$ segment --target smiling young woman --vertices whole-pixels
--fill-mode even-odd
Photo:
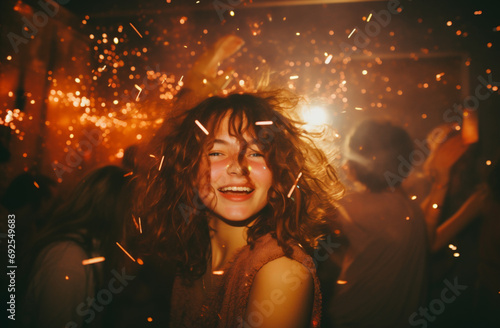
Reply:
[[[146,240],[160,255],[175,261],[178,266],[178,275],[174,283],[171,314],[171,327],[314,327],[319,325],[321,306],[319,284],[314,263],[310,255],[321,237],[328,233],[327,220],[336,213],[333,204],[343,190],[323,151],[315,147],[309,135],[286,113],[292,103],[277,92],[265,94],[233,94],[226,97],[211,97],[169,122],[162,130],[147,158],[150,162],[137,181],[141,197],[137,199],[136,210],[148,227],[152,237]]]

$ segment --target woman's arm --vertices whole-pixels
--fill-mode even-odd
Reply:
[[[427,232],[429,247],[432,248],[436,237],[436,231],[441,213],[441,208],[447,193],[448,189],[448,183],[435,183],[432,187],[430,192],[427,198],[422,202],[421,207],[425,217]]]
[[[456,235],[475,218],[480,214],[484,205],[484,202],[489,192],[487,185],[481,185],[477,191],[471,195],[459,209],[459,210],[438,227],[435,233],[434,241],[431,246],[431,251],[435,252],[443,247]]]
[[[208,48],[196,61],[190,70],[183,79],[183,86],[176,100],[176,110],[182,110],[189,109],[206,98],[219,92],[227,86],[233,77],[231,68],[226,69],[221,75],[219,72],[221,65],[224,61],[233,55],[244,45],[244,40],[234,35],[227,35],[222,37],[215,43]]]
[[[314,284],[312,275],[306,267],[297,261],[285,257],[281,257],[266,264],[260,269],[255,278],[251,289],[245,317],[245,322],[252,327],[257,326],[261,328],[273,328],[277,327],[298,328],[310,327],[314,298]]]
[[[421,203],[421,207],[424,212],[427,228],[429,247],[432,248],[434,241],[439,220],[441,213],[441,209],[448,192],[451,170],[455,164],[470,146],[464,143],[460,133],[447,139],[434,150],[426,161],[424,165],[425,170],[432,181],[431,191],[425,200]]]
[[[193,107],[208,97],[222,90],[232,79],[232,73],[219,74],[219,69],[221,64],[237,52],[244,44],[243,39],[233,35],[228,35],[221,38],[207,49],[196,61],[186,75],[182,80],[182,87],[176,97],[172,107],[165,118],[162,126],[157,132],[156,140],[162,140],[164,136],[169,135],[174,128],[181,123],[187,110]],[[231,72],[231,69],[226,70]]]

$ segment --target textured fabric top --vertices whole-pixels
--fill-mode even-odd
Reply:
[[[219,328],[226,327],[252,327],[252,323],[246,321],[245,314],[252,283],[258,271],[266,264],[285,255],[282,249],[271,235],[267,234],[257,240],[252,250],[248,245],[240,249],[229,263],[224,267],[223,274],[212,276],[216,280],[213,289],[202,295],[196,292],[195,284],[204,284],[201,278],[191,286],[183,285],[181,276],[175,279],[172,297],[171,320],[171,327],[215,327]],[[300,247],[292,245],[293,253],[290,257],[304,265],[304,270],[309,271],[314,281],[314,301],[310,327],[319,327],[321,314],[321,297],[320,288],[315,266],[311,257],[304,252]],[[294,285],[304,274],[291,273],[283,275],[283,281],[287,284]]]

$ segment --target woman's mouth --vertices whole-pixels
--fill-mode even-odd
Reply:
[[[218,190],[223,193],[231,193],[242,194],[247,193],[245,194],[251,193],[254,189],[248,187],[236,186],[228,186],[220,188]]]
[[[227,187],[222,187],[217,190],[220,192],[221,196],[228,200],[237,202],[242,201],[244,201],[252,197],[254,189],[249,187],[243,186],[225,186]]]

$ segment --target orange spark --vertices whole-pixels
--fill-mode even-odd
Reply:
[[[136,260],[122,247],[117,241],[116,243],[125,254],[131,259],[135,262]]]
[[[101,257],[96,257],[88,259],[83,260],[82,263],[83,265],[87,265],[101,262],[105,261],[105,257],[99,256]]]

